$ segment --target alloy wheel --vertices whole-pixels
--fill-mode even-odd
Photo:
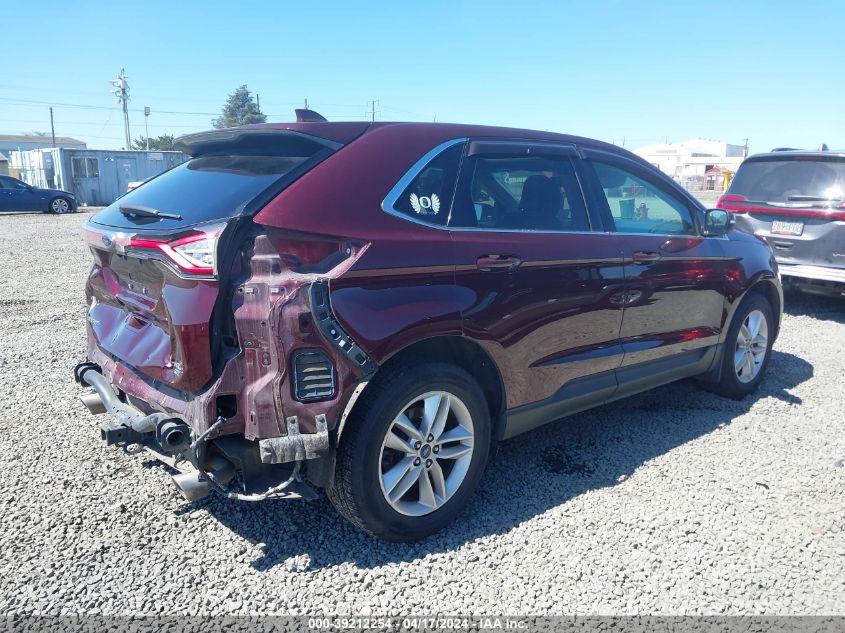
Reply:
[[[380,486],[385,499],[394,510],[406,516],[421,516],[433,512],[444,505],[459,489],[469,469],[472,459],[475,434],[472,419],[467,406],[455,395],[445,391],[434,391],[420,395],[403,407],[388,429],[381,446],[379,464]]]
[[[768,324],[765,315],[759,310],[752,310],[745,318],[738,332],[734,358],[734,365],[737,377],[743,383],[751,382],[757,376],[764,361],[768,350]]]
[[[55,213],[59,214],[63,214],[68,212],[70,207],[66,199],[61,198],[57,198],[51,202],[51,210]]]

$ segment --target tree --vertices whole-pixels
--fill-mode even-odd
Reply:
[[[262,114],[246,85],[242,85],[229,96],[222,110],[221,116],[213,120],[212,123],[215,128],[223,128],[234,127],[246,124],[259,123],[264,123],[267,119],[266,115]]]
[[[173,151],[174,135],[170,134],[163,134],[157,137],[149,137],[149,150],[156,151]],[[147,150],[146,137],[139,137],[132,141],[132,149],[137,150]]]

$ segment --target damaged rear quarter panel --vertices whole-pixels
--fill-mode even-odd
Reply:
[[[325,273],[298,273],[290,270],[274,244],[276,237],[271,232],[255,236],[248,279],[236,288],[233,303],[236,328],[242,352],[228,364],[236,366],[243,385],[238,391],[238,410],[244,421],[244,435],[251,440],[286,435],[286,418],[296,417],[300,433],[314,433],[317,429],[315,418],[319,415],[326,415],[328,431],[335,428],[348,398],[363,376],[363,372],[348,359],[345,354],[325,340],[314,321],[311,308],[310,289],[314,282],[342,274],[366,247],[349,245],[349,257]],[[335,370],[336,386],[334,395],[330,400],[302,402],[295,399],[290,360],[297,349],[320,349],[331,360]]]

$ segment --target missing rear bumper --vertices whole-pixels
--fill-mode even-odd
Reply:
[[[231,499],[254,501],[269,499],[312,499],[317,497],[316,490],[302,478],[300,470],[304,458],[322,455],[329,445],[324,416],[322,428],[325,434],[325,447],[322,439],[309,443],[289,436],[282,454],[294,457],[286,463],[263,463],[259,443],[237,435],[216,436],[226,419],[221,418],[204,433],[198,434],[183,421],[163,413],[146,414],[130,404],[123,402],[96,365],[83,362],[74,369],[77,381],[94,389],[94,393],[83,396],[82,401],[92,413],[109,413],[113,419],[101,427],[101,437],[107,444],[124,447],[137,446],[178,472],[172,476],[177,489],[189,502],[201,499],[214,492]]]

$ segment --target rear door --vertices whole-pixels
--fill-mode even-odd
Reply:
[[[771,155],[750,158],[743,162],[726,195],[721,198],[718,206],[731,211],[736,215],[738,227],[761,236],[769,242],[779,262],[788,265],[845,268],[845,155],[796,155],[784,152],[783,156]]]
[[[620,391],[634,390],[645,380],[653,380],[665,371],[674,376],[688,368],[692,374],[703,365],[707,369],[712,349],[719,341],[724,319],[725,295],[730,272],[734,267],[725,257],[718,238],[706,238],[700,235],[697,225],[697,208],[680,192],[647,167],[621,156],[596,150],[587,150],[585,163],[590,174],[591,202],[601,216],[605,229],[618,236],[624,255],[625,278],[628,283],[620,338],[625,354],[619,374]],[[632,368],[645,363],[656,363],[642,372]]]
[[[577,154],[573,146],[523,142],[472,141],[463,164],[449,223],[456,254],[456,282],[468,299],[462,314],[465,334],[481,343],[496,361],[506,385],[508,416],[507,437],[609,398],[617,388],[613,371],[623,359],[618,339],[622,318],[621,298],[624,284],[621,251],[616,236],[593,231],[573,161]]]
[[[237,253],[225,247],[238,227],[293,180],[332,153],[339,145],[294,132],[275,130],[227,131],[200,136],[187,148],[195,157],[117,200],[86,223],[84,229],[96,261],[88,280],[90,342],[143,374],[187,393],[199,390],[212,378],[215,347],[223,337],[211,335],[215,326],[212,318],[221,288],[237,271]]]

